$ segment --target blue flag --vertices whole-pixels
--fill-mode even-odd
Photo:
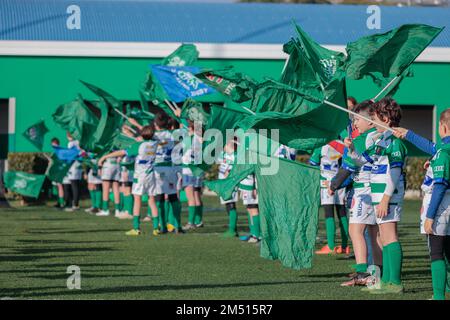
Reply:
[[[175,102],[182,102],[188,98],[193,98],[204,95],[217,92],[213,88],[207,85],[193,75],[201,71],[199,67],[190,66],[186,67],[171,66],[155,65],[151,65],[150,67],[153,74],[158,80],[171,100]]]
[[[61,147],[53,146],[53,149],[55,154],[59,160],[70,162],[75,160],[78,156],[80,152],[80,151],[75,145],[71,148],[65,148]]]

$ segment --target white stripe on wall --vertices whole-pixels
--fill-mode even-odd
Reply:
[[[156,58],[165,57],[177,48],[182,43],[163,43],[153,42],[149,43],[137,42],[106,42],[62,41],[0,41],[0,56],[66,56],[89,57],[139,57]],[[215,59],[286,59],[287,55],[282,50],[282,44],[235,44],[195,43],[200,53],[200,58]],[[418,57],[417,62],[450,62],[450,47],[429,47]],[[345,46],[325,45],[327,48],[345,53]]]
[[[15,129],[16,109],[16,98],[12,97],[10,99],[9,97],[8,106],[9,110],[8,111],[8,134],[15,134]]]

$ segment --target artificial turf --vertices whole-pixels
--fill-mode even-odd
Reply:
[[[400,238],[404,252],[403,276],[405,291],[404,295],[372,295],[361,292],[360,288],[339,287],[340,283],[346,280],[353,260],[346,259],[342,256],[314,256],[312,269],[298,271],[282,267],[279,262],[260,258],[258,246],[233,239],[224,239],[219,236],[226,230],[227,216],[216,197],[205,197],[204,227],[189,233],[180,235],[168,234],[155,237],[151,235],[151,223],[143,223],[143,235],[136,237],[125,236],[124,232],[131,228],[131,220],[119,220],[112,217],[96,217],[81,211],[73,213],[64,212],[51,207],[52,203],[47,206],[0,209],[0,298],[51,299],[322,299],[427,299],[432,296],[430,271],[426,243],[418,228],[420,201],[406,201],[403,219],[399,228]],[[79,266],[81,271],[81,289],[68,290],[66,282],[69,275],[66,269],[71,265]],[[244,207],[239,206],[239,231],[247,231],[247,220]],[[321,219],[318,234],[321,239],[325,238],[323,219]],[[183,209],[183,223],[187,218],[185,203]],[[317,247],[323,245],[319,239]]]

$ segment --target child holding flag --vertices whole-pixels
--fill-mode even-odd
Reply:
[[[156,156],[158,142],[153,140],[152,140],[155,131],[152,126],[144,126],[141,131],[142,141],[136,143],[126,150],[122,150],[116,151],[102,157],[99,161],[99,166],[101,166],[107,159],[127,156],[128,157],[135,157],[134,176],[132,188],[132,193],[134,197],[133,216],[133,228],[125,234],[132,236],[136,236],[141,234],[140,225],[140,214],[142,203],[142,196],[146,194],[150,195],[155,193],[155,188],[156,186],[154,172],[154,164]],[[153,216],[153,234],[159,234],[158,228],[159,222],[158,216]]]
[[[250,236],[247,238],[243,238],[249,243],[258,243],[261,241],[260,222],[257,189],[257,183],[255,174],[249,175],[239,183],[238,187],[241,192],[241,196],[243,203],[247,209],[249,222]]]
[[[131,193],[132,189],[133,177],[134,158],[132,157],[126,156],[122,158],[120,164],[121,171],[120,188],[120,194],[123,199],[122,203],[123,203],[120,214],[117,217],[120,219],[132,219],[133,209],[133,196]]]
[[[348,245],[348,224],[347,213],[344,205],[345,189],[339,189],[333,194],[328,194],[328,186],[338,171],[344,147],[342,141],[336,140],[320,148],[315,149],[309,161],[312,166],[320,166],[321,202],[325,212],[325,219],[327,239],[327,244],[315,253],[322,254],[350,253],[350,249]],[[337,217],[338,216],[342,242],[342,246],[335,246],[335,231],[334,208],[336,208]],[[337,150],[341,146],[342,152]]]
[[[201,130],[196,129],[192,121],[188,120],[188,136],[183,139],[182,176],[182,185],[186,193],[186,196],[188,200],[188,223],[185,225],[184,230],[191,230],[203,226],[202,215],[203,217],[203,206],[201,196],[203,181],[203,177],[194,175],[189,165],[194,164],[196,159],[202,155],[202,143]]]
[[[423,199],[421,211],[420,225],[421,233],[427,235],[428,246],[430,255],[433,293],[433,300],[445,300],[446,285],[448,290],[447,268],[450,261],[450,194],[449,190],[450,180],[450,109],[447,109],[440,114],[439,129],[439,134],[442,140],[439,146],[409,130],[401,128],[396,128],[394,133],[397,137],[405,139],[412,143],[425,152],[433,156],[426,166],[426,175],[421,188],[425,194]]]
[[[373,117],[377,130],[381,134],[376,140],[373,146],[367,149],[366,153],[373,163],[370,175],[370,183],[372,202],[375,208],[376,218],[380,234],[380,238],[383,248],[383,275],[380,289],[370,290],[371,294],[399,293],[403,292],[401,277],[402,261],[403,257],[401,245],[398,238],[397,225],[401,218],[405,185],[405,180],[403,170],[406,160],[407,150],[402,141],[393,135],[393,130],[387,130],[386,127],[398,127],[402,116],[400,106],[391,98],[384,98],[374,104],[374,113]]]
[[[119,164],[120,158],[116,157],[108,157],[104,163],[103,162],[98,166],[101,173],[102,185],[102,210],[95,215],[100,216],[110,216],[109,207],[109,201],[110,189],[112,189],[114,197],[115,216],[120,216],[120,195],[119,191],[120,171],[120,166]]]
[[[218,179],[225,179],[228,175],[232,168],[235,160],[236,144],[236,139],[230,139],[226,144],[223,151],[222,151],[217,160],[219,164],[218,171]],[[229,218],[229,222],[228,229],[223,235],[225,238],[237,236],[237,223],[238,217],[236,208],[236,204],[238,200],[238,195],[237,190],[233,192],[231,199],[225,201],[221,196],[220,199],[220,203],[226,206],[226,210],[228,214]]]
[[[79,209],[79,199],[80,183],[82,176],[82,167],[79,161],[75,160],[72,164],[66,176],[63,181],[64,194],[65,198],[65,211],[72,212]],[[68,149],[75,147],[81,152],[79,146],[79,142],[73,138],[68,131],[66,134],[68,141]]]
[[[91,155],[90,160],[91,166],[88,171],[87,177],[88,187],[91,199],[91,207],[84,211],[89,213],[94,214],[98,213],[101,205],[102,197],[102,188],[101,190],[102,183],[102,179],[98,176],[97,159]]]
[[[181,204],[178,198],[177,191],[178,177],[176,168],[172,164],[172,154],[175,144],[171,133],[168,129],[168,116],[164,113],[158,113],[154,119],[155,131],[154,138],[158,143],[156,154],[154,174],[155,176],[155,197],[160,223],[160,233],[167,233],[168,212],[165,209],[165,195],[167,195],[170,208],[173,213],[175,226],[176,228],[175,232],[178,232],[180,227]]]
[[[353,183],[353,194],[350,209],[349,232],[352,242],[354,250],[356,262],[356,271],[352,276],[350,280],[341,284],[341,286],[353,286],[358,285],[365,286],[371,275],[367,272],[368,266],[368,247],[371,245],[373,258],[375,265],[381,266],[381,249],[377,242],[378,227],[376,224],[375,212],[372,203],[370,184],[370,176],[372,168],[372,164],[367,161],[366,157],[360,156],[356,153],[358,151],[362,153],[373,145],[377,137],[380,135],[372,123],[359,117],[354,117],[354,123],[355,129],[360,133],[354,140],[346,139],[346,144],[349,148],[344,157],[342,169],[338,173],[335,180],[331,184],[332,190],[335,189],[333,184],[346,179],[345,177],[352,175]],[[355,108],[355,112],[370,119],[374,115],[373,102],[369,101],[364,101]],[[367,228],[369,231],[371,243],[367,243],[365,234]]]

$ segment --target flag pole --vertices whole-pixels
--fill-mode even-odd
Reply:
[[[244,106],[240,106],[245,110],[248,111],[250,114],[255,115],[256,113],[248,108]]]
[[[338,105],[331,102],[327,100],[324,100],[323,103],[324,103],[335,108],[353,115],[354,116],[365,120],[376,125],[376,126],[381,127],[389,131],[393,131],[393,129],[387,126],[381,124],[375,123],[375,121],[369,118],[354,112]]]
[[[118,114],[124,118],[129,121],[129,117],[128,117],[120,111],[118,110],[119,109],[113,108]],[[135,129],[129,128],[130,131],[135,134],[138,132],[134,130]]]
[[[173,106],[166,98],[164,101],[169,108],[175,113],[176,112],[176,108],[175,110]]]
[[[377,98],[393,84],[395,80],[399,78],[399,75],[396,76],[381,90],[375,97],[371,99],[372,101],[376,101]]]

